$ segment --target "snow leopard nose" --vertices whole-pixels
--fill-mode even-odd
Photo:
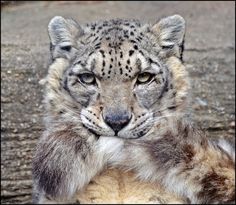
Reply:
[[[119,131],[125,127],[127,125],[128,125],[131,119],[130,115],[127,113],[126,112],[124,113],[120,112],[122,113],[115,113],[109,114],[108,112],[108,114],[104,116],[104,120],[107,125],[112,128],[115,133],[115,135],[117,135]]]

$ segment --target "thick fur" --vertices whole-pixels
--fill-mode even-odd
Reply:
[[[154,25],[142,24],[134,20],[113,20],[93,23],[85,26],[80,26],[73,20],[60,17],[54,17],[49,24],[49,32],[53,62],[49,68],[48,75],[42,82],[45,86],[45,131],[38,144],[33,163],[33,174],[34,186],[33,203],[62,203],[73,201],[76,197],[83,203],[100,203],[104,202],[125,203],[163,203],[159,197],[161,192],[160,186],[174,195],[165,198],[164,203],[173,201],[197,203],[227,203],[235,200],[235,175],[233,151],[225,142],[211,143],[204,134],[192,124],[189,114],[190,90],[190,84],[187,72],[182,62],[183,45],[185,30],[185,20],[177,14],[160,20]],[[109,193],[109,187],[116,183],[122,183],[122,180],[131,182],[118,187],[117,192],[111,193],[104,199],[104,193]],[[122,129],[116,130],[110,126],[106,119],[119,125],[129,118],[129,120]],[[139,83],[138,79],[144,71],[151,76],[147,82]],[[85,72],[95,77],[93,83],[86,83],[82,77]],[[121,191],[122,187],[136,188],[138,193],[130,192],[129,196],[125,191]],[[117,176],[123,171],[122,177],[117,181]],[[141,189],[144,197],[137,196]],[[106,180],[110,175],[111,183]],[[91,180],[99,183],[92,184]],[[120,193],[118,198],[115,193]]]
[[[77,194],[77,200],[82,204],[90,204],[94,203],[103,204],[108,203],[117,204],[168,204],[181,204],[186,202],[172,193],[167,191],[158,183],[154,183],[146,182],[136,178],[136,174],[131,171],[125,172],[121,170],[112,168],[110,169],[108,168],[91,180],[90,184]]]

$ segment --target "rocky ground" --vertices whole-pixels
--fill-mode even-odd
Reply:
[[[184,59],[192,80],[193,90],[193,97],[194,119],[201,126],[214,138],[227,138],[233,144],[235,132],[235,17],[235,2],[176,2],[140,2],[107,2],[103,1],[95,2],[32,2],[4,5],[1,9],[1,203],[31,203],[31,160],[35,145],[43,129],[42,118],[42,89],[37,82],[46,75],[49,59],[49,41],[47,33],[47,25],[50,19],[57,14],[66,17],[72,17],[82,23],[100,19],[121,18],[136,18],[142,21],[154,22],[161,17],[177,13],[183,16],[187,22],[187,29]]]

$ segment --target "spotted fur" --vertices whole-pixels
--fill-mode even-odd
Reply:
[[[45,131],[38,144],[33,163],[34,203],[46,203],[51,201],[62,202],[73,199],[76,192],[83,190],[96,175],[101,172],[108,166],[119,169],[132,170],[138,178],[147,182],[159,183],[168,190],[193,203],[217,203],[233,201],[234,195],[234,161],[225,145],[221,148],[208,140],[203,134],[191,125],[189,116],[190,86],[188,75],[182,60],[185,25],[184,19],[178,15],[163,18],[153,25],[141,23],[135,20],[114,20],[97,22],[81,26],[74,20],[61,17],[54,17],[50,22],[48,27],[51,44],[51,53],[53,62],[49,69],[47,77],[41,82],[45,85],[45,93],[44,102],[46,110],[45,115]],[[148,77],[145,83],[139,82],[140,75],[146,73]]]

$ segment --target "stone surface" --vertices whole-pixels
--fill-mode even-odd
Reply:
[[[43,114],[42,99],[42,89],[37,82],[46,75],[49,59],[49,41],[47,33],[47,25],[50,19],[57,14],[66,17],[72,17],[82,23],[101,19],[122,18],[134,18],[153,23],[161,17],[178,13],[187,20],[187,29],[184,59],[192,80],[193,90],[193,97],[194,119],[201,126],[214,138],[228,138],[233,144],[235,132],[235,17],[235,2],[176,2],[150,2],[146,1],[126,2],[111,2],[104,1],[94,2],[90,1],[68,2],[30,2],[6,5],[1,8],[1,203],[31,203],[31,161],[36,142],[43,130],[42,118]]]

